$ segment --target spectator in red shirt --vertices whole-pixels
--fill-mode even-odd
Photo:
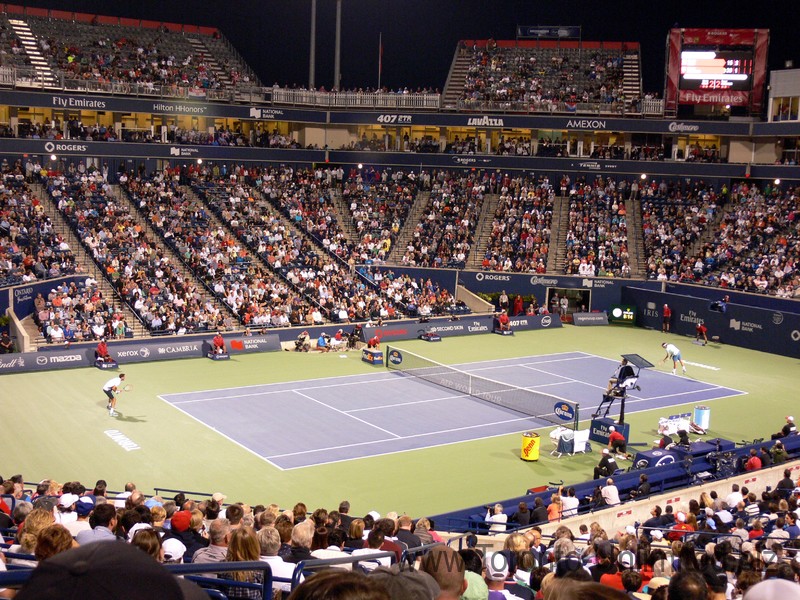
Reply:
[[[703,344],[701,345],[706,345],[708,340],[707,335],[707,327],[701,322],[696,325],[696,341],[703,340]]]
[[[749,458],[745,464],[745,471],[751,471],[758,470],[762,468],[762,462],[760,458],[756,449],[751,449]]]
[[[105,362],[111,362],[112,358],[109,353],[105,338],[101,338],[101,339],[96,348],[95,355],[97,360],[101,360]]]
[[[628,458],[625,436],[617,430],[613,425],[609,429],[609,439],[608,446],[611,451],[624,458]]]
[[[694,528],[690,524],[686,523],[686,514],[682,512],[678,512],[676,516],[676,525],[669,531],[668,538],[671,541],[681,540],[686,533],[693,532]]]
[[[497,319],[498,329],[501,331],[506,331],[510,330],[510,321],[508,315],[505,310],[502,310],[500,314]]]
[[[216,354],[226,354],[226,348],[225,343],[220,331],[217,332],[212,341],[213,352]]]

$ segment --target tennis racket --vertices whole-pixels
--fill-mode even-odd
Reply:
[[[120,388],[120,390],[125,392],[129,392],[133,390],[133,385],[131,384],[127,384]]]

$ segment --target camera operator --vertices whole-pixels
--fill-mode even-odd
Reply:
[[[295,351],[300,352],[309,352],[311,348],[311,344],[310,337],[308,331],[304,331],[300,334],[299,334],[295,342]]]

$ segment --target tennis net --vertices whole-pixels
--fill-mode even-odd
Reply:
[[[406,350],[387,346],[386,353],[387,358],[386,362],[387,368],[433,383],[447,389],[456,391],[505,408],[558,425],[565,425],[568,420],[577,424],[579,419],[579,404],[552,395],[507,384],[490,379],[477,376],[459,369],[439,363]]]

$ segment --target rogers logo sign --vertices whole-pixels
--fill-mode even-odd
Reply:
[[[88,146],[83,144],[57,143],[49,142],[45,142],[44,148],[46,152],[51,153],[55,151],[70,152],[85,152],[88,150]]]
[[[478,272],[475,277],[476,281],[481,281],[485,280],[490,281],[510,281],[512,276],[506,275],[497,275],[489,273],[486,274]]]
[[[384,336],[399,335],[404,335],[408,333],[408,329],[375,329],[375,335],[382,339]]]

